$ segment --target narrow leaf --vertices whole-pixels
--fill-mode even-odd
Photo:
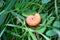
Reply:
[[[5,13],[12,8],[16,0],[11,0],[7,7],[2,11],[0,13],[0,25],[2,25],[2,24],[6,18],[7,15],[9,15]],[[12,4],[12,5],[11,6],[11,4]]]
[[[0,15],[6,13],[6,11],[10,10],[13,6],[16,1],[17,0],[11,0],[7,7],[2,11],[1,10]],[[12,4],[12,5],[11,6],[11,4]]]
[[[6,26],[13,27],[20,28],[24,28],[22,26],[11,24],[6,24]]]
[[[0,25],[2,25],[5,20],[7,16],[7,14],[2,14],[0,17]]]
[[[9,34],[19,37],[21,36],[17,34],[8,30],[4,31],[7,33],[11,33]]]
[[[50,17],[47,22],[46,24],[48,25],[52,25],[51,24],[55,18],[56,17]]]
[[[25,21],[25,18],[22,16],[14,12],[11,12],[11,14],[20,19],[21,19]]]
[[[7,27],[5,27],[0,34],[0,39],[3,34],[6,28]]]
[[[50,40],[48,37],[43,34],[41,34],[46,40]]]
[[[31,32],[29,32],[29,33],[33,40],[37,40],[36,36]]]

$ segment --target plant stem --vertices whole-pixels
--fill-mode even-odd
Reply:
[[[56,1],[58,0],[55,0],[55,10],[57,19],[59,19],[58,14],[57,2]]]

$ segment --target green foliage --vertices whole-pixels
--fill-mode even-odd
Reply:
[[[59,13],[60,9],[60,5],[59,7],[60,3],[59,5],[60,1],[60,0],[0,0],[0,39],[3,40],[1,39],[8,40],[41,40],[39,39],[44,40],[49,40],[53,39],[54,40],[58,40],[56,39],[60,40],[60,13],[59,15],[60,11]],[[37,26],[35,27],[31,27],[26,24],[26,17],[30,16],[28,15],[33,15],[37,13],[39,13],[40,14],[42,19],[41,23]]]
[[[2,14],[0,17],[0,24],[1,26],[4,22],[7,16],[7,14]]]
[[[53,25],[54,27],[59,28],[60,28],[60,21],[55,21]]]
[[[37,12],[33,10],[29,10],[27,11],[22,12],[22,15],[26,17],[30,16],[29,15],[33,15]],[[32,13],[33,14],[31,14],[31,13]]]
[[[54,17],[50,17],[47,22],[47,25],[51,25],[52,21],[53,23]]]
[[[6,27],[5,27],[0,34],[0,38],[1,37],[6,29]]]
[[[37,39],[35,35],[33,33],[29,32],[29,33],[31,36],[33,40],[37,40]]]
[[[46,33],[47,36],[51,37],[57,35],[57,33],[56,32],[52,30],[48,30]]]
[[[36,31],[39,33],[44,33],[46,29],[46,27],[43,27],[39,29]]]
[[[24,21],[25,20],[24,17],[14,12],[11,12],[12,16],[13,15],[18,19],[22,19]]]
[[[4,1],[2,0],[0,0],[0,9],[3,5]]]
[[[52,0],[42,0],[43,5],[45,3],[51,2],[50,1]]]

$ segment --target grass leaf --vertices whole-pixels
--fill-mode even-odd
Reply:
[[[0,39],[6,29],[6,27],[5,27],[0,34]]]
[[[22,28],[23,30],[23,27],[18,25],[10,24],[6,24],[6,26],[14,27],[18,28]]]
[[[7,33],[11,33],[9,34],[19,37],[21,36],[17,34],[8,30],[4,31]]]
[[[6,11],[10,10],[13,6],[16,1],[17,0],[11,0],[7,7],[2,11],[1,10],[0,15],[6,13]],[[12,4],[12,5],[11,6],[11,4]]]
[[[7,16],[7,14],[4,14],[0,15],[0,26],[3,24]]]
[[[25,21],[25,18],[22,16],[14,12],[12,12],[10,13],[16,17],[16,18],[21,19]]]
[[[29,32],[29,33],[33,40],[37,40],[36,36],[31,32]]]
[[[43,34],[41,34],[46,40],[50,40],[48,37]]]

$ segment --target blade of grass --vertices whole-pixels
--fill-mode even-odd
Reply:
[[[0,39],[6,29],[6,27],[5,27],[0,34]]]
[[[23,19],[21,20],[25,21],[25,18],[22,16],[14,12],[11,12],[12,16],[13,14],[22,24],[24,23],[20,20]]]
[[[48,18],[52,16],[52,13],[50,13],[50,16],[49,14],[43,23],[44,26],[45,24],[48,19]],[[47,14],[48,14],[48,13],[47,12]]]
[[[48,37],[43,34],[41,34],[46,40],[50,40]]]
[[[33,40],[37,40],[36,36],[31,32],[29,32],[29,33]]]
[[[2,25],[5,20],[7,16],[7,14],[3,14],[1,15],[0,16],[0,27]]]
[[[6,26],[13,27],[20,28],[24,28],[22,26],[10,24],[5,24]]]
[[[30,28],[24,27],[18,25],[10,24],[5,24],[6,26],[13,27],[24,29],[24,30],[34,32],[34,30]]]
[[[55,0],[55,10],[57,19],[59,19],[58,14],[58,9],[57,4],[57,0]]]
[[[25,19],[24,17],[20,15],[15,12],[12,12],[10,13],[16,17],[18,17],[22,19],[22,20],[26,20]]]
[[[41,33],[37,33],[43,36],[46,40],[50,40],[48,37]]]
[[[9,33],[14,36],[21,38],[25,36],[26,35],[26,31],[23,35],[20,35],[16,33],[9,30],[5,30],[6,33]]]
[[[5,13],[13,7],[13,6],[16,1],[17,0],[11,0],[7,7],[2,11],[1,10],[0,15]],[[12,4],[12,5],[11,6],[11,4]]]
[[[22,28],[30,32],[36,32],[36,31],[29,28]],[[40,33],[38,34],[42,35],[45,39],[50,40],[49,38],[44,35]],[[8,24],[6,25],[11,26],[14,27],[12,26],[19,28],[18,26]],[[31,34],[31,36],[35,34],[33,34],[29,33]]]
[[[28,36],[28,40],[31,40],[31,38],[29,34]]]
[[[6,33],[9,33],[15,36],[19,37],[21,36],[17,34],[8,30],[5,30]]]
[[[0,13],[0,25],[3,23],[6,18],[7,14],[5,13],[12,8],[16,0],[11,0],[7,7],[2,11]],[[11,6],[11,4],[12,4],[12,5]],[[2,20],[2,18],[3,18],[3,19]]]

